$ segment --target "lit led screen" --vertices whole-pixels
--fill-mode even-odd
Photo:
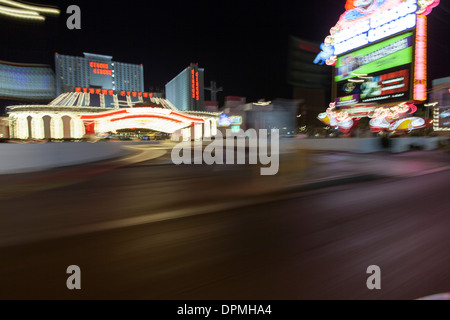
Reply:
[[[364,79],[364,82],[350,82],[344,81],[337,85],[337,90],[336,107],[342,107],[358,103],[378,103],[382,104],[388,102],[388,103],[409,100],[410,96],[410,69],[401,69],[395,71],[391,70],[375,73]]]
[[[411,90],[411,84],[413,80],[412,66],[413,58],[414,36],[413,32],[408,32],[387,39],[366,47],[338,57],[336,62],[334,78],[335,82],[335,87],[336,107],[345,107],[360,103],[366,103],[385,104],[411,100],[412,95]]]
[[[335,81],[338,82],[348,79],[357,77],[360,74],[370,74],[395,67],[412,63],[413,55],[413,47],[414,41],[412,32],[406,33],[353,52],[338,57],[335,67]]]

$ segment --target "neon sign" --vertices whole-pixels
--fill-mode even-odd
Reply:
[[[416,23],[416,13],[417,7],[416,0],[408,0],[401,3],[397,6],[389,10],[380,12],[369,19],[364,20],[361,22],[357,23],[346,29],[339,31],[334,34],[335,48],[335,56],[343,53],[390,36],[395,34],[415,27]]]
[[[226,126],[230,126],[231,125],[231,121],[227,114],[222,113],[219,117],[218,122],[218,126],[222,127]]]
[[[420,101],[426,100],[426,57],[427,59],[426,44],[427,40],[426,35],[426,16],[418,15],[417,17],[416,40],[415,63],[414,86],[414,99]]]
[[[199,100],[199,87],[198,72],[196,72],[195,75],[196,76],[195,79],[196,97],[196,100]]]
[[[191,85],[192,89],[192,98],[195,99],[195,70],[193,69],[191,70],[192,76],[192,81]]]
[[[330,29],[330,34],[325,39],[323,44],[326,49],[322,48],[322,52],[319,53],[314,63],[326,64],[332,66],[336,64],[336,56],[378,40],[415,27],[416,19],[416,15],[427,15],[439,4],[440,0],[351,0],[347,0],[345,7],[346,11],[341,15],[339,20],[335,26]]]
[[[91,61],[89,64],[92,69],[93,73],[95,74],[112,75],[112,70],[109,70],[109,65],[106,63],[100,63]]]

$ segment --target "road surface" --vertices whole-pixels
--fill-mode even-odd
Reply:
[[[42,190],[34,185],[28,192],[8,194],[1,201],[0,299],[154,299],[158,300],[191,299],[413,299],[450,290],[450,216],[448,190],[449,170],[406,178],[388,178],[281,195],[259,200],[263,203],[209,212],[196,212],[195,208],[215,195],[232,203],[235,199],[231,189],[239,187],[240,181],[252,179],[252,171],[244,166],[229,167],[152,165],[148,161],[101,174],[79,178],[76,174],[65,176],[63,182],[42,182]],[[81,268],[81,290],[67,290],[67,268],[72,264]],[[366,284],[370,264],[381,268],[381,289],[368,290]]]

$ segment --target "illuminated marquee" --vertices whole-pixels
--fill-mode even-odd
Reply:
[[[368,0],[364,1],[358,0],[348,0],[345,6],[346,10],[341,16],[339,20],[335,26],[330,29],[330,35],[327,36],[321,46],[322,50],[317,56],[314,63],[333,65],[336,63],[336,56],[368,44],[407,30],[412,29],[416,26],[416,15],[427,15],[439,4],[440,0]]]
[[[348,28],[339,31],[334,34],[334,54],[338,55],[390,36],[415,27],[416,23],[416,18],[417,4],[416,0],[407,0],[392,8],[391,9],[374,14],[370,19],[363,20],[362,22],[356,23]]]
[[[160,131],[168,133],[172,133],[180,129],[188,127],[194,124],[200,124],[205,122],[204,118],[195,117],[168,109],[151,107],[144,107],[140,108],[126,108],[119,110],[109,111],[98,114],[89,114],[79,115],[79,117],[84,123],[88,134],[98,133],[115,132],[120,129],[127,128],[148,128],[156,131]]]
[[[426,63],[427,59],[426,46],[426,17],[440,0],[347,0],[345,13],[341,15],[337,24],[333,27],[321,46],[322,50],[313,63],[325,63],[335,66],[333,89],[335,100],[325,112],[318,117],[322,122],[339,128],[343,122],[363,116],[374,118],[369,122],[373,130],[410,130],[423,127],[424,121],[411,117],[406,122],[398,117],[414,113],[418,108],[410,102],[426,100]]]

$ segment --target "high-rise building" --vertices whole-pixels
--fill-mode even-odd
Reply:
[[[143,65],[132,64],[113,61],[111,56],[87,53],[83,53],[83,57],[64,55],[56,53],[55,56],[56,82],[57,94],[73,91],[77,87],[96,88],[120,91],[129,91],[144,92],[144,86]]]
[[[192,63],[174,78],[166,84],[166,99],[170,101],[174,106],[180,110],[187,111],[204,111],[204,68],[199,68],[197,64]]]

